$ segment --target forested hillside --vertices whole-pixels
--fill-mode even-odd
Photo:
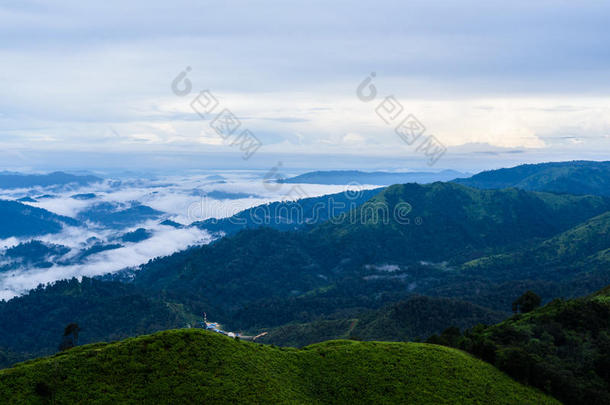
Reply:
[[[461,334],[456,329],[449,329],[440,336],[433,337],[428,341],[457,347],[470,352],[495,365],[516,379],[544,390],[568,404],[606,404],[610,402],[610,286],[588,297],[569,300],[556,299],[544,307],[522,314],[517,315],[499,324],[489,327],[479,326],[468,330]]]
[[[275,337],[279,343],[300,345],[320,340],[318,334],[323,337],[351,336],[366,339],[414,339],[441,332],[446,326],[442,319],[467,327],[480,322],[493,323],[510,311],[511,303],[527,289],[533,289],[544,299],[590,293],[607,281],[608,271],[602,266],[586,267],[592,257],[602,264],[604,239],[594,236],[603,231],[610,203],[604,197],[559,195],[518,190],[479,190],[453,184],[436,183],[424,186],[411,184],[388,187],[368,202],[323,224],[296,231],[286,232],[265,228],[245,230],[206,246],[194,247],[168,257],[153,260],[134,273],[118,278],[128,284],[97,280],[61,282],[52,287],[40,288],[22,297],[0,304],[1,348],[22,354],[21,358],[54,352],[62,329],[68,322],[78,322],[83,328],[83,341],[109,340],[184,325],[205,312],[231,329],[256,332],[293,324]],[[552,271],[558,252],[530,257],[535,259],[502,268],[482,264],[497,263],[495,257],[517,257],[528,250],[567,238],[573,234],[591,241],[573,244],[575,252],[569,256],[583,263],[571,274]],[[414,295],[436,297],[428,302],[430,310],[428,322],[405,311],[392,312],[392,317],[382,309],[405,299],[407,307],[419,301],[409,299]],[[333,333],[317,332],[319,321],[338,324]],[[311,331],[299,338],[290,336],[297,324]],[[359,319],[358,326],[348,333],[344,321]],[[404,206],[409,210],[404,217],[393,215]],[[386,220],[373,216],[384,215],[384,209],[391,214]],[[462,313],[449,310],[455,305],[465,309]],[[442,297],[454,299],[443,304]]]
[[[511,168],[506,168],[482,172],[469,178],[456,179],[455,182],[469,186],[486,189],[499,189],[513,187],[528,190],[583,195],[588,194],[610,196],[610,162],[580,161],[558,162],[522,165]]]

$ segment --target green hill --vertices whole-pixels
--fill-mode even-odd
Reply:
[[[430,342],[446,344],[468,351],[490,362],[516,379],[544,390],[568,404],[610,404],[610,286],[596,293],[582,298],[568,300],[556,299],[545,306],[524,314],[520,314],[491,327],[476,327],[467,331],[461,336],[450,330],[439,337],[431,338]]]
[[[527,190],[574,194],[582,195],[586,194],[610,196],[610,162],[580,161],[573,161],[569,162],[557,162],[537,164],[529,164],[508,168],[486,171],[465,179],[456,179],[455,182],[473,187],[487,189],[499,189],[513,187]]]
[[[493,367],[459,350],[427,344],[332,341],[299,349],[283,349],[236,340],[209,332],[185,329],[163,332],[110,344],[96,344],[75,348],[51,357],[30,361],[0,372],[0,402],[9,404],[64,403],[245,403],[304,404],[319,403],[382,404],[387,403],[434,404],[552,404],[558,402],[530,388],[520,385]]]

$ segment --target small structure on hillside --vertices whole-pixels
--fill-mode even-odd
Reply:
[[[208,322],[206,312],[203,315],[203,322],[200,323],[203,329],[219,333],[232,338],[236,338],[253,341],[263,336],[267,335],[267,332],[264,332],[258,335],[254,336],[245,336],[238,332],[230,332],[224,331],[219,323],[215,322]]]

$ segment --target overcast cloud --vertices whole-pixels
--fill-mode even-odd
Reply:
[[[96,165],[118,166],[109,155],[131,151],[156,155],[187,152],[208,156],[219,153],[233,154],[236,167],[243,164],[238,153],[220,142],[188,105],[199,90],[210,89],[264,144],[261,152],[272,155],[301,154],[366,155],[401,158],[412,167],[417,165],[417,154],[407,146],[374,113],[374,103],[363,103],[354,96],[357,85],[373,71],[380,98],[392,94],[450,149],[443,167],[459,164],[458,159],[473,161],[471,152],[496,151],[495,166],[512,161],[511,150],[523,150],[522,161],[569,158],[600,158],[599,151],[608,147],[610,131],[610,56],[607,25],[610,3],[597,1],[452,1],[304,2],[282,1],[243,2],[175,1],[87,2],[83,1],[3,1],[0,11],[0,158],[14,167],[62,166],[51,156],[66,151],[106,153]],[[170,82],[188,66],[193,93],[181,98],[171,93]],[[329,161],[318,159],[312,165],[324,166]],[[253,160],[253,166],[268,164]]]

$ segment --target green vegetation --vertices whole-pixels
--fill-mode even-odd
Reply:
[[[25,295],[6,302],[0,302],[0,367],[7,367],[16,362],[31,358],[55,353],[61,342],[65,326],[73,322],[81,327],[79,342],[84,343],[113,340],[184,326],[193,320],[193,316],[187,313],[181,305],[173,305],[156,298],[145,296],[134,290],[133,286],[117,282],[104,282],[84,277],[81,283],[75,279],[60,281],[46,288],[39,287]]]
[[[582,195],[586,194],[610,196],[610,162],[578,161],[560,162],[521,165],[517,167],[486,171],[466,179],[456,179],[455,182],[473,187],[488,189],[498,189],[512,187],[528,190],[575,194]]]
[[[457,347],[470,352],[493,364],[519,381],[535,386],[553,395],[568,404],[610,404],[610,286],[603,290],[587,297],[570,300],[557,299],[545,306],[524,314],[517,315],[497,325],[489,327],[478,326],[468,330],[462,335],[453,327],[439,336],[433,336],[429,342]]]
[[[30,361],[0,372],[0,402],[9,404],[64,403],[263,403],[393,404],[397,403],[420,404],[553,404],[558,402],[530,388],[520,385],[493,367],[458,350],[427,344],[332,341],[300,349],[283,349],[236,340],[209,332],[185,329],[158,333],[109,344],[96,344],[74,348],[51,357]]]
[[[512,190],[478,190],[454,184],[436,183],[425,186],[411,184],[390,186],[363,205],[335,219],[312,228],[296,232],[280,232],[268,229],[247,230],[209,245],[151,261],[137,273],[133,284],[148,294],[162,294],[172,301],[184,303],[192,313],[213,312],[220,321],[242,329],[278,326],[290,322],[311,322],[340,310],[359,308],[374,309],[414,294],[445,296],[460,292],[459,298],[467,300],[474,296],[477,304],[499,303],[492,309],[506,311],[523,290],[523,285],[511,285],[499,290],[488,277],[457,272],[454,266],[442,266],[443,261],[458,265],[462,262],[510,248],[520,248],[537,240],[555,235],[610,209],[610,200],[593,196],[568,196]],[[397,208],[409,203],[412,208],[409,223],[401,222],[394,214]],[[372,220],[379,202],[387,209],[387,220]],[[400,268],[390,274],[374,267],[389,263]],[[500,291],[507,304],[495,296],[485,296]],[[417,216],[423,220],[421,226],[414,223]],[[557,291],[556,286],[549,286],[548,291]],[[526,279],[541,280],[526,274]],[[433,267],[429,263],[442,263]]]
[[[327,255],[338,251],[340,258],[379,260],[389,260],[402,262],[419,260],[434,261],[463,261],[473,257],[479,257],[486,251],[526,246],[527,242],[535,238],[548,238],[610,210],[610,200],[605,197],[560,195],[512,189],[502,190],[481,190],[450,183],[435,183],[428,185],[408,184],[391,186],[352,212],[344,214],[339,218],[322,224],[311,231],[311,235],[328,247],[323,250]],[[411,207],[407,221],[400,217],[400,208]],[[423,221],[420,226],[414,222],[418,217]],[[382,221],[385,216],[389,221]]]
[[[338,215],[364,203],[380,192],[381,188],[369,190],[363,190],[354,195],[345,192],[308,198],[304,198],[297,201],[279,201],[261,205],[244,210],[229,218],[213,218],[193,223],[193,225],[213,233],[221,232],[228,236],[244,229],[256,229],[262,226],[280,230],[295,230],[318,224],[327,221],[334,215]],[[209,192],[207,196],[214,198]]]
[[[357,313],[348,318],[329,319],[306,323],[292,323],[271,329],[260,341],[285,346],[300,347],[332,339],[348,339],[368,341],[404,341],[423,340],[434,333],[438,333],[448,326],[447,319],[451,320],[451,324],[463,328],[472,327],[478,323],[493,324],[506,318],[506,313],[491,311],[487,309],[467,302],[442,298],[435,298],[418,296],[375,310],[371,310]]]
[[[76,322],[81,326],[80,342],[109,341],[170,328],[183,327],[205,312],[231,330],[258,332],[290,324],[275,336],[278,343],[298,346],[335,337],[394,340],[425,338],[453,324],[464,329],[477,323],[494,323],[510,311],[512,303],[526,290],[536,291],[544,302],[556,297],[590,293],[600,286],[610,284],[608,267],[586,265],[558,270],[552,263],[555,253],[537,256],[510,266],[462,267],[464,260],[517,254],[559,235],[590,228],[586,239],[596,243],[575,244],[573,258],[593,252],[598,263],[609,263],[610,255],[596,249],[607,246],[594,241],[605,241],[604,227],[585,227],[582,222],[601,223],[599,214],[610,208],[610,200],[593,196],[562,196],[518,190],[478,190],[454,184],[435,183],[430,185],[407,184],[387,188],[368,203],[352,211],[366,220],[353,222],[347,213],[342,219],[294,232],[286,232],[265,228],[245,230],[207,246],[192,248],[168,257],[152,260],[123,283],[94,280],[61,282],[0,304],[0,347],[11,353],[4,359],[24,359],[54,353],[65,324]],[[434,297],[449,297],[457,301],[428,303],[433,312],[417,309],[394,316],[375,311],[418,294]],[[402,223],[391,216],[388,223],[372,221],[371,206],[378,202],[386,204],[391,214],[402,203],[412,204],[411,223]],[[332,333],[316,323],[359,319],[357,326],[348,333],[350,323],[340,323]],[[296,324],[305,324],[306,333],[299,335]],[[475,306],[455,306],[458,301],[467,301]],[[414,223],[416,216],[423,219],[421,226]],[[382,321],[367,321],[372,314]],[[0,367],[12,364],[0,360]],[[312,211],[314,199],[307,203]]]
[[[499,280],[536,278],[553,282],[554,296],[542,291],[543,298],[552,298],[560,296],[575,296],[589,294],[601,285],[610,284],[610,212],[608,212],[590,219],[570,229],[555,236],[532,244],[528,247],[499,254],[481,257],[466,263],[462,266],[465,274],[482,276]],[[541,286],[536,286],[539,291]]]

